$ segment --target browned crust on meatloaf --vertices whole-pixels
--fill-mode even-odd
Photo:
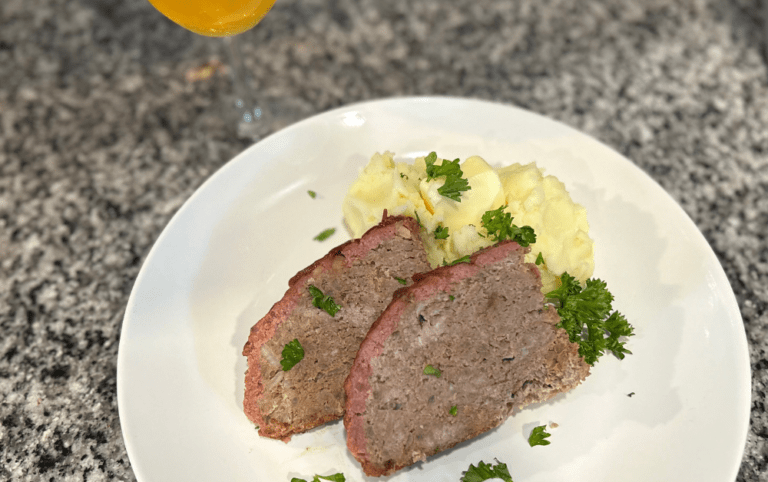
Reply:
[[[279,328],[289,317],[303,297],[308,297],[307,287],[320,272],[348,268],[359,260],[363,260],[370,251],[398,236],[412,239],[422,251],[418,224],[412,218],[401,216],[387,216],[386,211],[382,222],[368,231],[360,238],[346,242],[330,250],[329,253],[295,275],[289,280],[289,288],[283,298],[273,306],[266,316],[252,327],[249,338],[243,349],[243,355],[248,357],[248,369],[245,376],[244,410],[248,418],[259,427],[259,435],[288,441],[292,435],[340,418],[343,412],[343,387],[339,383],[338,410],[325,407],[325,412],[299,424],[277,420],[265,415],[259,405],[267,389],[262,378],[262,347],[272,340]],[[318,316],[326,316],[330,322],[337,322],[338,318],[334,319],[318,309]],[[425,252],[423,258],[423,269],[429,269]],[[370,323],[367,323],[360,335],[360,340],[364,336]],[[357,348],[356,345],[348,363],[351,367],[352,357]],[[371,320],[378,316],[378,311]],[[329,347],[330,354],[333,347]]]
[[[414,285],[396,291],[392,302],[370,329],[359,350],[349,376],[345,382],[347,401],[344,423],[347,431],[347,444],[350,451],[361,464],[365,473],[370,476],[388,475],[417,461],[398,462],[390,459],[382,463],[373,463],[369,456],[370,435],[366,434],[365,414],[372,396],[371,378],[374,372],[371,363],[381,355],[389,338],[397,331],[408,328],[399,326],[406,310],[412,310],[414,305],[429,299],[440,292],[451,293],[458,282],[476,275],[485,266],[493,264],[511,255],[519,257],[520,263],[527,250],[512,242],[503,242],[475,253],[470,262],[441,268],[414,276]],[[558,393],[573,388],[589,374],[589,368],[578,354],[578,345],[570,343],[564,330],[554,327],[560,321],[555,309],[542,310],[543,321],[552,327],[552,333],[548,335],[548,347],[552,354],[546,374],[533,382],[526,382],[514,392],[514,402],[507,402],[508,412],[492,418],[475,420],[469,429],[462,434],[462,438],[445,443],[427,453],[414,454],[414,459],[423,460],[428,456],[451,447],[457,443],[473,438],[503,423],[514,408],[519,409],[528,404],[546,400]],[[536,266],[525,262],[522,267],[536,282],[536,290],[540,295],[540,278]],[[446,412],[446,423],[455,422]],[[467,416],[472,411],[468,409],[461,414]]]

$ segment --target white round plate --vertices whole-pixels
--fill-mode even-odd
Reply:
[[[599,361],[586,381],[570,393],[518,413],[498,429],[382,480],[395,481],[458,481],[470,463],[504,461],[516,482],[673,481],[722,482],[735,480],[743,452],[749,420],[750,372],[745,332],[734,294],[716,257],[695,225],[666,192],[632,163],[604,145],[560,123],[511,106],[457,98],[398,98],[351,105],[306,119],[251,146],[212,176],[173,217],[146,259],[131,294],[124,319],[118,357],[118,402],[125,445],[139,482],[200,481],[284,482],[343,472],[349,482],[383,479],[366,478],[346,449],[343,425],[339,421],[295,437],[288,443],[260,438],[241,410],[245,364],[241,351],[250,329],[286,291],[289,277],[347,239],[340,208],[347,188],[374,152],[389,150],[405,161],[435,150],[441,157],[462,159],[478,153],[493,165],[535,162],[565,183],[574,200],[586,207],[596,249],[595,276],[605,280],[616,298],[614,306],[636,327],[627,347],[635,353],[620,361],[609,355]],[[530,447],[526,438],[534,426],[552,422],[550,445]],[[326,242],[313,241],[315,234],[334,226],[338,232]]]

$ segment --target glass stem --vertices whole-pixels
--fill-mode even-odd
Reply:
[[[262,116],[262,110],[257,104],[252,95],[252,90],[249,88],[247,74],[243,64],[240,46],[239,36],[224,37],[229,55],[231,72],[233,83],[235,111],[237,115],[237,132],[239,137],[248,138],[254,140],[258,140],[257,127],[257,120]]]

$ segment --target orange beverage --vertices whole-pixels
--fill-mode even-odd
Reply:
[[[271,8],[276,0],[149,0],[155,8],[176,23],[189,30],[202,35],[214,37],[230,36],[246,31],[258,23]]]

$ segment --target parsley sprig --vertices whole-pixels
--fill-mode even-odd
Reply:
[[[445,184],[438,189],[439,194],[452,200],[460,202],[461,193],[471,189],[467,179],[463,177],[463,173],[459,164],[460,160],[458,158],[453,161],[444,160],[441,165],[436,165],[437,157],[436,152],[432,151],[429,155],[425,157],[427,180],[434,179],[438,177],[445,177]]]
[[[331,296],[325,296],[321,290],[313,285],[308,285],[308,291],[313,298],[312,301],[313,306],[324,310],[333,317],[341,308],[341,306],[337,305]]]
[[[513,482],[513,481],[506,464],[500,463],[497,459],[497,464],[492,466],[481,461],[478,463],[477,467],[471,464],[460,480],[460,482],[481,482],[487,480],[496,478],[504,480],[506,482]]]
[[[625,348],[625,342],[620,339],[634,334],[633,328],[622,314],[612,309],[613,296],[607,289],[606,283],[599,279],[588,279],[583,289],[579,282],[565,271],[561,277],[562,286],[544,295],[548,298],[559,301],[558,312],[562,320],[558,325],[566,330],[571,342],[579,342],[579,353],[589,365],[593,365],[606,351],[610,351],[620,359],[632,352]]]
[[[510,213],[503,211],[508,206],[504,205],[497,209],[488,211],[483,214],[481,218],[481,224],[487,230],[488,235],[493,241],[497,242],[505,240],[512,240],[518,243],[521,247],[526,247],[536,242],[536,236],[533,229],[529,226],[518,227],[512,223],[513,218]]]
[[[547,425],[542,425],[534,428],[529,436],[528,441],[529,445],[532,447],[536,445],[549,445],[551,442],[545,439],[552,435],[545,431]]]

